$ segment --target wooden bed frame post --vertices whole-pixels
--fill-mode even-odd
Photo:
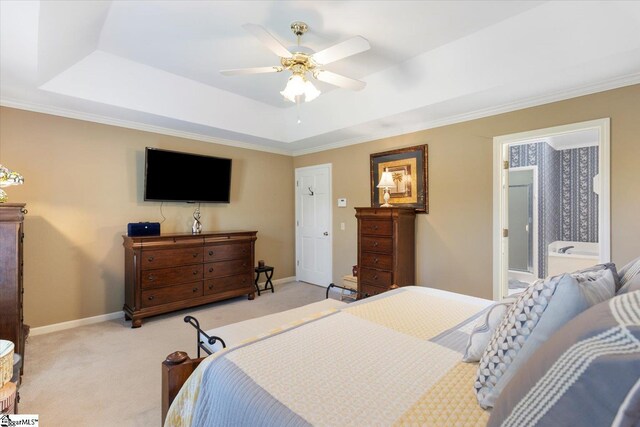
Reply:
[[[162,363],[162,422],[164,423],[170,406],[181,388],[188,378],[204,358],[191,359],[186,352],[177,351],[167,356]]]

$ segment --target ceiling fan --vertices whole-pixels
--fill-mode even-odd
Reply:
[[[290,28],[297,37],[298,44],[294,48],[288,49],[262,26],[255,24],[246,24],[242,27],[250,32],[274,53],[280,57],[280,65],[263,67],[238,69],[220,70],[221,74],[228,76],[281,72],[285,70],[291,71],[291,75],[284,90],[280,92],[287,100],[296,103],[303,101],[308,102],[320,95],[320,92],[307,77],[311,76],[317,80],[322,81],[343,88],[359,91],[366,86],[365,82],[328,71],[323,68],[325,65],[370,49],[369,42],[361,36],[357,36],[315,53],[310,49],[300,45],[300,37],[308,31],[308,24],[297,21],[291,24]]]

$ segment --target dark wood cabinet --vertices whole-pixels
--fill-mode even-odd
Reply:
[[[255,297],[255,289],[252,281],[255,247],[257,231],[234,231],[232,232],[208,232],[196,235],[185,233],[135,237],[124,236],[125,260],[125,302],[123,310],[127,319],[132,321],[132,327],[141,327],[143,318],[247,294],[250,300]]]
[[[9,340],[15,344],[14,351],[22,356],[21,374],[24,367],[25,340],[28,334],[28,327],[23,322],[23,295],[24,291],[23,284],[23,223],[25,211],[25,204],[17,203],[1,203],[0,208],[0,339]]]
[[[386,291],[393,285],[401,286],[415,285],[415,210],[411,208],[355,208],[358,221],[358,290],[362,293],[373,295]]]

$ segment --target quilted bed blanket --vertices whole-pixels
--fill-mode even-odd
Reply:
[[[333,309],[283,327],[241,345],[218,352],[203,361],[185,384],[173,403],[166,419],[166,426],[210,426],[237,425],[268,426],[457,425],[486,425],[489,414],[478,406],[473,389],[477,365],[460,361],[474,320],[492,301],[421,287],[405,287],[351,304],[339,310]]]

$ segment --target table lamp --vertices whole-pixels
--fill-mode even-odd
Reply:
[[[388,168],[385,168],[385,171],[383,172],[377,188],[383,188],[384,192],[383,198],[385,203],[380,206],[383,207],[392,207],[391,203],[388,203],[390,196],[389,192],[389,188],[395,187],[396,186],[393,180],[392,173],[388,171]]]

